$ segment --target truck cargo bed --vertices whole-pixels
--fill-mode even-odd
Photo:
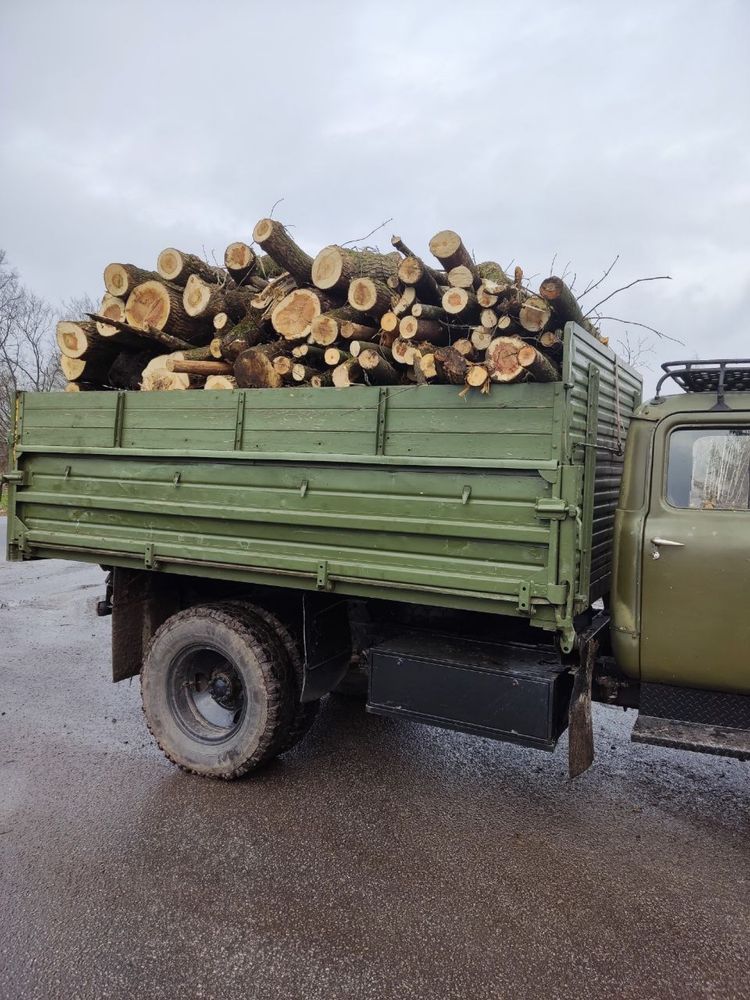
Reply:
[[[494,386],[490,394],[460,397],[457,386],[355,387],[344,390],[307,388],[169,393],[153,392],[19,393],[14,451],[16,476],[10,488],[8,555],[14,559],[51,557],[428,604],[522,616],[545,628],[558,630],[569,645],[574,614],[609,589],[612,527],[628,421],[640,398],[640,378],[586,332],[571,324],[566,327],[562,382]]]

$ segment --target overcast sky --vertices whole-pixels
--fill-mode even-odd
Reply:
[[[221,257],[228,241],[251,238],[252,225],[283,197],[275,212],[308,250],[362,237],[388,217],[394,220],[367,242],[386,246],[393,231],[421,252],[438,228],[458,229],[478,259],[516,260],[537,286],[557,254],[556,273],[568,266],[579,290],[619,253],[621,259],[603,293],[643,275],[671,274],[673,281],[642,284],[612,300],[605,313],[661,328],[686,346],[655,342],[650,366],[676,356],[750,355],[750,2],[653,2],[398,3],[119,2],[3,0],[1,17],[0,243],[29,286],[52,301],[86,292],[100,296],[104,264],[117,259],[153,268],[159,250],[171,245]],[[629,328],[607,321],[602,326],[614,343]]]

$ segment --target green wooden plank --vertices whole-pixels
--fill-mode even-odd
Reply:
[[[385,438],[385,453],[391,457],[416,455],[428,457],[458,458],[465,457],[502,459],[543,460],[552,456],[552,442],[548,434],[513,434],[481,435],[457,433],[438,435],[428,433],[387,432]]]
[[[457,414],[455,408],[415,410],[411,409],[389,410],[387,416],[387,428],[389,435],[397,432],[416,433],[451,434],[459,433],[492,435],[516,433],[551,434],[553,410],[547,407],[528,408],[469,410],[464,413]]]

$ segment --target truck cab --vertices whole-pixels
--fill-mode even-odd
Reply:
[[[640,685],[639,716],[633,735],[634,740],[742,756],[750,749],[750,615],[747,595],[750,578],[750,361],[682,361],[666,364],[654,398],[637,409],[630,426],[614,537],[611,642],[618,669]],[[661,391],[671,382],[683,391],[669,396]]]

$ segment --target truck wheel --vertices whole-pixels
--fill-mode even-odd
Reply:
[[[299,645],[285,624],[275,615],[266,609],[245,601],[227,601],[227,606],[241,609],[242,613],[259,618],[269,627],[283,645],[292,668],[292,679],[294,686],[294,695],[295,709],[291,725],[282,743],[279,754],[286,753],[299,743],[310,730],[317,716],[320,706],[320,700],[304,703],[300,701],[304,677],[304,664]]]
[[[288,737],[293,721],[295,704],[293,671],[283,644],[263,620],[227,603],[198,606],[171,616],[156,632],[147,649],[141,676],[142,701],[148,727],[165,755],[184,770],[201,775],[229,779],[238,778],[276,756]]]

